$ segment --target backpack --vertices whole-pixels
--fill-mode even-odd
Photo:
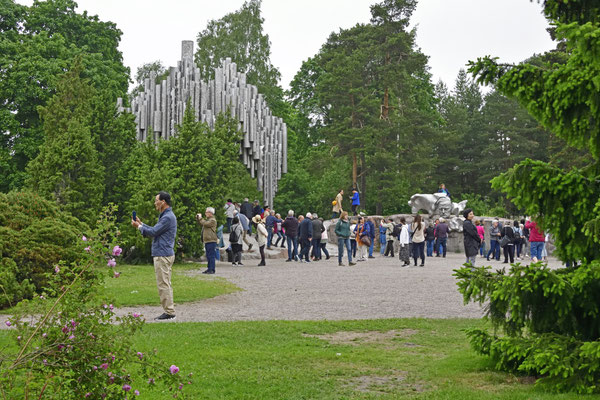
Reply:
[[[239,236],[236,232],[236,229],[232,229],[229,236],[229,242],[232,243],[237,243],[239,240]]]
[[[399,224],[394,224],[394,227],[392,232],[392,236],[397,237],[399,237],[401,232],[401,225]]]

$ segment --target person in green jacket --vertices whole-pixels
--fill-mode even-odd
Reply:
[[[347,250],[349,263],[350,267],[351,266],[356,264],[352,261],[352,255],[350,245],[350,223],[347,212],[343,211],[337,223],[336,222],[335,233],[338,238],[338,258],[339,266],[345,266],[342,262],[344,247],[345,246]]]

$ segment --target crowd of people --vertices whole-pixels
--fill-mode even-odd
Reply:
[[[247,251],[251,251],[254,245],[249,239],[254,230],[261,259],[258,266],[266,265],[265,249],[287,248],[287,262],[309,263],[331,258],[326,247],[329,237],[323,220],[315,212],[296,216],[294,210],[289,210],[285,219],[266,205],[263,209],[257,199],[252,205],[246,197],[240,205],[229,199],[223,207],[227,225],[218,226],[214,207],[207,207],[204,214],[198,213],[195,218],[203,230],[201,235],[207,260],[207,268],[203,274],[214,274],[216,261],[220,256],[220,248],[225,247],[224,232],[229,234],[228,255],[233,266],[242,266],[243,245],[247,244]],[[431,223],[424,222],[418,213],[409,224],[403,216],[397,222],[390,218],[384,218],[377,228],[375,219],[358,213],[360,202],[358,191],[354,190],[351,199],[352,218],[342,207],[344,191],[340,190],[332,203],[338,249],[338,265],[344,266],[343,258],[347,255],[348,266],[374,258],[375,235],[378,229],[381,257],[393,257],[397,253],[402,267],[410,266],[411,256],[415,266],[425,267],[425,257],[446,257],[449,227],[443,217]],[[515,259],[522,260],[530,246],[532,262],[546,259],[545,246],[547,238],[535,222],[529,218],[503,224],[494,219],[489,229],[490,250],[486,250],[485,231],[482,221],[475,220],[471,208],[463,211],[464,218],[463,229],[466,262],[474,266],[478,254],[490,261],[490,255],[499,262],[501,248],[504,253],[504,263],[513,263]],[[155,226],[147,226],[134,214],[131,224],[145,236],[152,237],[152,252],[160,300],[165,312],[155,319],[166,320],[175,318],[171,279],[171,269],[175,258],[174,249],[178,221],[171,209],[171,198],[168,192],[159,192],[154,199],[154,205],[160,216]],[[448,190],[441,186],[440,190]]]

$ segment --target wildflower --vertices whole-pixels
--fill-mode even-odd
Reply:
[[[91,397],[92,393],[91,395],[91,392],[89,392],[85,394],[85,398]]]
[[[88,246],[84,249],[86,252],[90,252],[91,250],[90,246]]]
[[[43,359],[42,363],[44,363],[42,364],[46,366],[48,363],[46,359]]]
[[[48,337],[47,336],[47,333],[43,333],[42,336],[44,338]]]
[[[182,390],[183,386],[183,384],[180,384],[179,386],[179,390]]]
[[[17,339],[19,341],[21,341],[22,337],[20,336],[18,336]]]
[[[115,245],[112,252],[113,256],[118,256],[122,253],[122,249],[117,245],[116,247]]]
[[[116,266],[116,262],[114,258],[112,258],[107,262],[107,266],[111,267],[111,268]]]
[[[67,333],[71,330],[67,327],[69,326],[65,326],[61,329],[63,333]]]
[[[55,265],[54,272],[58,274],[60,271],[60,269],[58,265]]]
[[[7,327],[10,327],[12,325],[10,321],[7,320],[5,323]]]
[[[143,358],[143,353],[141,352],[137,352],[137,355],[140,360],[144,359]]]
[[[171,365],[169,369],[171,374],[175,374],[179,372],[179,368],[175,365]]]
[[[148,380],[148,384],[154,384],[155,382],[153,378],[149,378]]]
[[[100,367],[105,370],[108,369],[108,363],[102,363]]]
[[[78,324],[76,321],[72,320],[70,322],[72,327],[75,328]]]
[[[122,388],[125,392],[127,392],[131,390],[131,386],[127,384],[124,384]]]
[[[135,390],[134,393],[136,396],[139,396],[140,394],[139,390]]]
[[[65,346],[62,344],[60,344],[57,346],[58,350],[62,350]]]
[[[103,304],[103,308],[107,309],[108,307],[108,305],[107,304]]]
[[[114,277],[115,278],[119,278],[120,274],[119,272],[114,272],[113,278]]]
[[[72,340],[76,337],[74,335],[70,335],[69,338],[71,340]]]
[[[39,298],[43,300],[46,298],[42,295],[40,295]]]
[[[112,311],[114,308],[113,304],[110,304],[109,307],[110,310]]]
[[[82,237],[82,241],[87,241],[87,237],[85,235],[83,236]]]
[[[142,315],[140,314],[135,312],[131,315],[135,318],[138,318]]]
[[[98,368],[97,366],[93,366],[92,368],[95,372]]]

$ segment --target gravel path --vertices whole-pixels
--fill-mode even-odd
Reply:
[[[337,257],[312,263],[287,262],[283,259],[267,259],[267,267],[255,267],[259,260],[244,260],[244,266],[234,267],[227,263],[217,263],[215,276],[223,277],[240,287],[243,291],[197,302],[176,305],[177,322],[206,321],[273,320],[339,320],[420,317],[427,318],[480,318],[483,314],[482,308],[474,304],[463,305],[462,297],[457,290],[456,281],[451,272],[464,262],[464,255],[452,253],[445,258],[427,258],[425,267],[401,267],[398,258],[386,258],[376,254],[374,258],[350,267],[338,267]],[[149,322],[163,311],[158,305],[121,308],[119,314],[138,312],[143,314]],[[480,257],[476,263],[501,267],[507,265],[494,261],[489,263]],[[173,292],[177,301],[177,286]],[[559,265],[555,259],[549,263]],[[207,280],[212,277],[203,275]]]

